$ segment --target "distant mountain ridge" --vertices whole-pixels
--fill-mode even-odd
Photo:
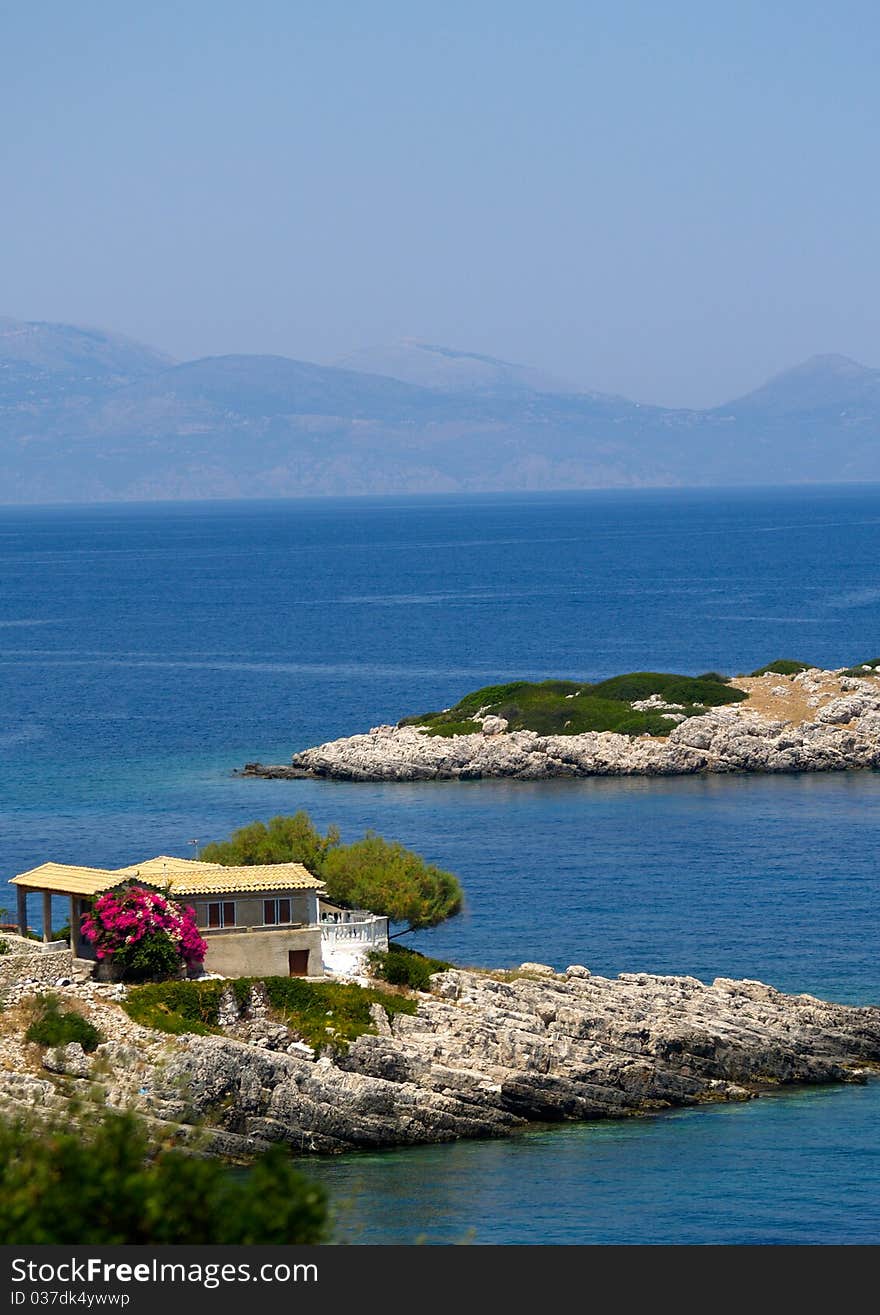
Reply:
[[[880,370],[867,367],[841,355],[817,355],[801,364],[778,374],[754,391],[717,410],[732,411],[742,414],[750,410],[776,415],[795,414],[828,407],[875,407],[880,405]]]
[[[880,372],[840,356],[817,356],[721,407],[702,410],[662,408],[578,388],[537,370],[473,353],[412,341],[353,354],[332,366],[275,356],[238,354],[181,362],[115,334],[74,326],[0,319],[0,502],[13,503],[476,491],[518,491],[608,487],[658,487],[880,480]]]
[[[382,375],[419,386],[449,392],[477,392],[499,396],[521,395],[532,392],[578,394],[584,391],[576,386],[532,367],[515,364],[484,355],[456,350],[411,339],[384,347],[365,348],[341,358],[334,364],[368,374]]]
[[[87,395],[111,386],[119,386],[172,365],[172,358],[122,336],[84,327],[37,322],[23,322],[0,317],[0,397],[57,396],[62,390]]]

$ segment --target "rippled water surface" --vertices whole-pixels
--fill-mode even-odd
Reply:
[[[880,489],[734,493],[628,493],[122,508],[0,510],[0,818],[5,877],[47,859],[114,866],[159,852],[186,853],[255,817],[307,808],[322,827],[337,822],[348,837],[372,825],[460,874],[469,898],[465,915],[419,940],[422,948],[467,963],[582,962],[604,973],[632,970],[749,976],[853,1002],[877,1001],[880,775],[579,782],[368,785],[242,780],[230,770],[250,758],[281,762],[296,748],[453,701],[478,684],[519,677],[603,677],[628,669],[742,671],[782,654],[834,667],[873,657],[880,651]],[[865,1089],[792,1094],[743,1106],[614,1125],[532,1132],[508,1142],[353,1156],[316,1167],[340,1203],[340,1232],[355,1241],[458,1238],[474,1228],[479,1241],[860,1241],[880,1239],[877,1085]]]

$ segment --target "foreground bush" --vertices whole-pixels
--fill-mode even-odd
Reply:
[[[433,973],[440,972],[453,966],[447,962],[425,956],[414,950],[400,946],[393,946],[387,951],[374,951],[368,956],[371,970],[374,976],[393,985],[407,986],[415,990],[426,991],[430,989],[430,978]]]
[[[274,1147],[245,1175],[234,1177],[222,1163],[171,1150],[154,1151],[141,1124],[132,1115],[107,1113],[89,1133],[17,1124],[0,1126],[0,1234],[7,1245],[100,1244],[281,1244],[322,1242],[327,1234],[327,1213],[324,1191],[293,1169],[286,1151]]]
[[[36,1016],[25,1033],[25,1040],[48,1047],[63,1046],[77,1041],[85,1052],[93,1052],[104,1039],[103,1035],[95,1026],[79,1013],[73,1010],[62,1011],[59,997],[49,994],[36,996],[33,1007]]]

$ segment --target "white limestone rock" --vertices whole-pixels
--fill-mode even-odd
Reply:
[[[655,693],[642,700],[636,700],[631,703],[631,707],[637,711],[656,711],[660,710],[669,711],[680,712],[684,710],[684,704],[668,702],[664,699],[662,695]]]
[[[85,1078],[90,1075],[92,1064],[79,1042],[71,1042],[61,1046],[47,1049],[42,1060],[43,1067],[48,1071],[76,1078]]]
[[[876,703],[876,699],[869,695],[859,695],[843,697],[833,700],[818,711],[817,716],[817,721],[824,724],[846,724],[852,721],[870,708]]]
[[[364,1033],[342,1054],[309,1063],[292,1054],[261,1050],[221,1037],[175,1038],[173,1056],[151,1076],[152,1106],[169,1119],[200,1117],[255,1150],[267,1142],[284,1142],[302,1153],[506,1135],[530,1122],[614,1118],[676,1106],[747,1099],[767,1085],[863,1081],[865,1068],[880,1062],[880,1009],[831,1005],[807,996],[787,996],[762,983],[718,979],[709,986],[694,978],[626,972],[616,980],[574,973],[533,972],[507,980],[458,968],[435,976],[433,994],[421,997],[415,1015],[396,1015],[383,1034]]]

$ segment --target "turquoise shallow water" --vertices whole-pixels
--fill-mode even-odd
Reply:
[[[306,807],[322,827],[336,821],[349,837],[373,825],[461,874],[469,899],[465,915],[419,940],[424,949],[466,962],[507,965],[534,958],[611,973],[632,969],[751,977],[852,1002],[878,1001],[880,773],[822,777],[393,786],[241,780],[230,769],[249,758],[282,761],[294,748],[450,702],[469,689],[503,677],[568,675],[600,678],[625,669],[746,670],[783,653],[839,666],[880,652],[880,491],[842,489],[751,493],[660,493],[0,511],[0,850],[6,877],[47,858],[109,865],[219,837],[251,818]],[[450,1239],[475,1228],[477,1241],[860,1241],[880,1239],[877,1083],[865,1089],[808,1093],[622,1125],[540,1131],[509,1142],[356,1156],[316,1167],[338,1199],[354,1201],[339,1226],[351,1240]]]
[[[875,1133],[865,1146],[865,1130],[876,1126],[878,1082],[868,1088],[822,1089],[765,1097],[748,1104],[669,1113],[656,1118],[531,1131],[510,1142],[482,1142],[353,1156],[308,1167],[329,1189],[337,1214],[336,1239],[347,1244],[393,1243],[560,1244],[812,1244],[864,1244],[877,1242],[877,1187],[880,1153]]]

